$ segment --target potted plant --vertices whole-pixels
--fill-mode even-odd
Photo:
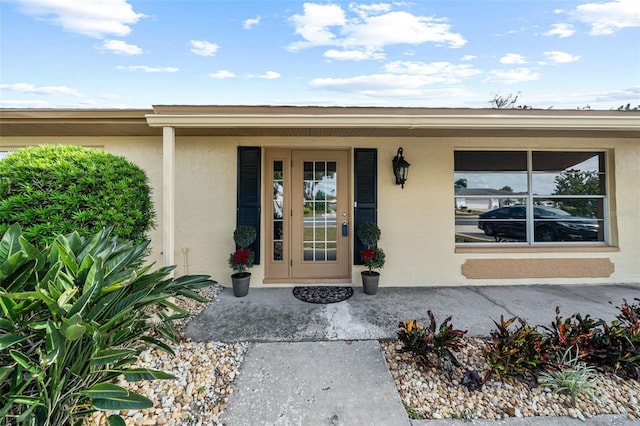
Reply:
[[[254,258],[254,251],[248,247],[255,241],[257,234],[255,228],[249,225],[240,225],[235,230],[233,234],[233,238],[236,245],[236,250],[230,254],[229,261],[229,265],[235,273],[231,275],[234,296],[239,297],[245,297],[248,293],[251,273],[247,270],[253,266]]]
[[[359,252],[368,270],[361,272],[364,291],[365,294],[373,295],[377,293],[380,273],[374,270],[380,269],[384,266],[385,260],[385,255],[382,249],[378,245],[378,241],[382,233],[376,223],[372,222],[365,222],[358,228],[357,233],[358,238],[366,248]]]

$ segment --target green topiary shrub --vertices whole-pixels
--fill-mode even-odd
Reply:
[[[4,160],[0,161],[0,233],[4,233],[11,224],[19,224],[27,238],[38,245],[51,243],[55,235],[64,234],[76,231],[82,236],[90,236],[105,227],[114,226],[114,233],[121,238],[141,243],[153,225],[155,215],[150,196],[151,192],[145,172],[137,166],[124,158],[100,150],[68,145],[44,145],[37,147],[28,147],[12,153]]]
[[[113,384],[120,375],[131,381],[173,378],[168,374],[156,370],[131,368],[141,351],[151,346],[173,353],[167,342],[177,342],[173,321],[188,316],[188,312],[172,303],[170,297],[185,297],[206,301],[193,290],[214,284],[207,276],[188,276],[172,279],[169,275],[174,267],[164,267],[152,272],[150,266],[142,266],[141,258],[149,241],[137,245],[109,236],[109,230],[102,230],[88,240],[75,233],[57,237],[52,244],[41,251],[23,237],[18,226],[12,225],[0,242],[0,424],[23,425],[79,425],[96,410],[123,410],[149,408],[153,405],[149,399]],[[109,417],[109,425],[123,425],[124,421],[115,414]],[[153,311],[161,321],[156,327],[148,319]],[[170,314],[163,308],[169,308],[177,313]]]

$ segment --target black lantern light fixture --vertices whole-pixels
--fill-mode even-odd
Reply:
[[[404,159],[403,154],[403,147],[399,147],[396,156],[392,160],[393,172],[395,176],[396,182],[397,185],[401,185],[402,188],[404,188],[404,184],[407,180],[410,164]]]

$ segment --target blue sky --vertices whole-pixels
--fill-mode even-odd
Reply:
[[[331,1],[155,0],[0,0],[0,108],[149,108],[155,104],[396,106],[419,107],[489,107],[492,97],[520,93],[518,103],[540,108],[575,108],[610,109],[628,103],[640,105],[640,0],[432,0],[385,2]]]

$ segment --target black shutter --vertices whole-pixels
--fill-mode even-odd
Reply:
[[[251,225],[256,229],[257,233],[256,241],[251,246],[255,254],[255,264],[260,264],[260,214],[261,206],[260,202],[261,198],[261,147],[238,147],[237,172],[237,210],[236,225]]]
[[[354,212],[354,264],[359,265],[364,264],[359,252],[365,249],[365,248],[357,237],[356,231],[361,224],[367,222],[372,222],[377,223],[377,149],[354,149],[354,199],[355,203]]]

